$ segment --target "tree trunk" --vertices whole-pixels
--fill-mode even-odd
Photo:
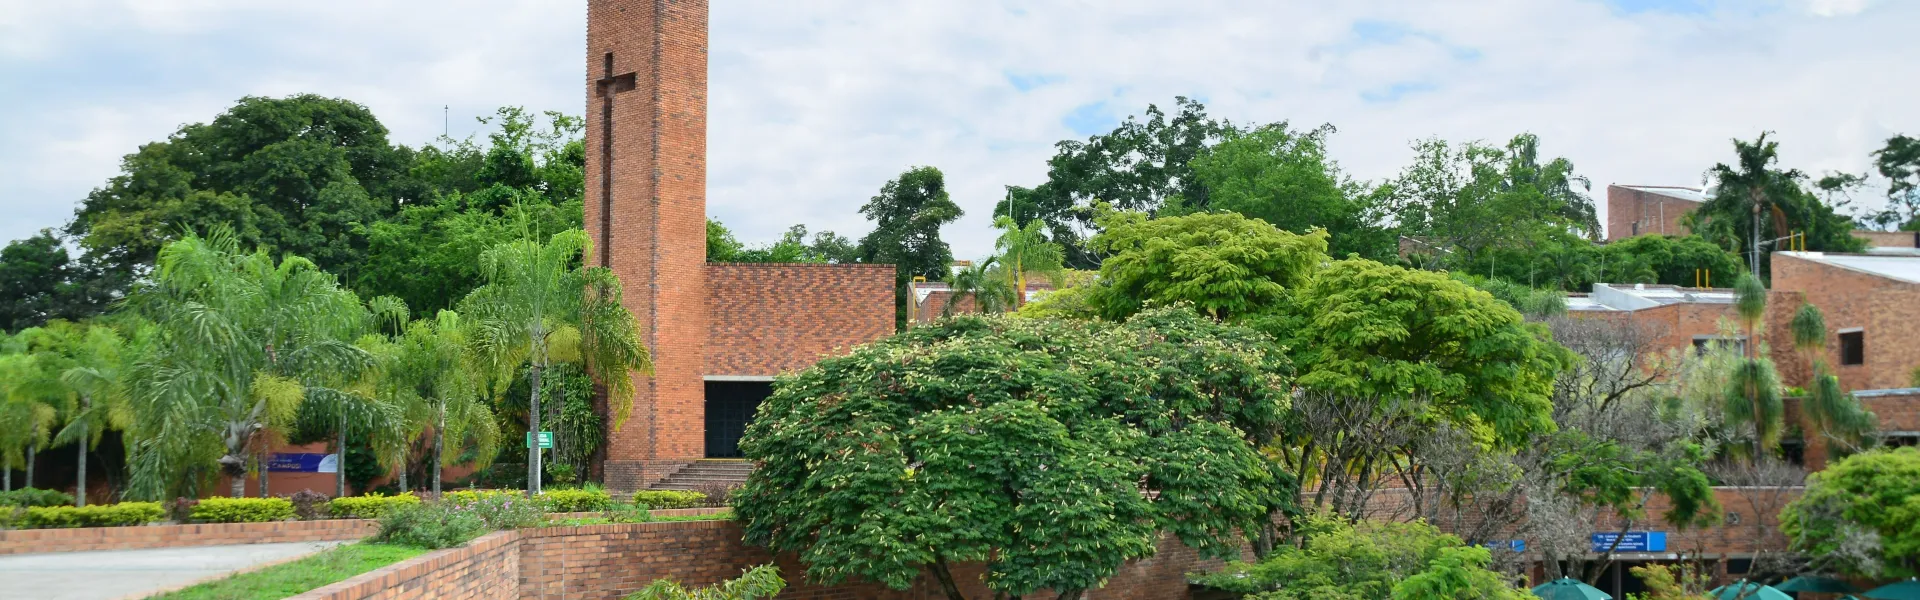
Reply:
[[[346,421],[343,409],[339,416],[336,437],[336,498],[346,497],[346,490],[345,473],[347,469],[346,445]]]
[[[271,455],[270,451],[263,454],[262,458],[258,461],[258,487],[260,498],[270,498],[270,474]]]
[[[244,462],[240,462],[235,464],[240,469],[240,473],[236,474],[230,474],[231,483],[230,484],[229,497],[234,498],[245,498],[245,481]]]
[[[936,554],[933,563],[929,567],[949,600],[967,600],[965,596],[960,592],[943,556]]]
[[[1084,590],[1070,590],[1060,592],[1055,600],[1079,600],[1084,593]]]
[[[11,482],[12,484],[12,469],[10,465],[0,468],[0,472],[4,473],[3,477],[4,481],[3,485],[0,485],[0,491],[12,491]]]
[[[539,440],[541,410],[540,406],[541,392],[542,365],[536,363],[530,367],[530,380],[531,394],[529,418],[530,422],[528,444],[528,474],[527,491],[530,498],[540,493],[542,468],[541,454]]]
[[[399,467],[397,477],[397,482],[400,493],[404,494],[409,492],[407,475],[408,467],[407,461],[403,459]]]
[[[1751,248],[1752,253],[1750,263],[1753,276],[1759,279],[1760,251],[1760,228],[1761,202],[1757,188],[1753,193],[1752,206],[1752,227]]]
[[[439,408],[438,422],[434,432],[432,459],[431,491],[434,498],[438,499],[441,494],[441,479],[442,475],[441,466],[443,447],[443,433],[445,425],[445,409],[444,405]]]
[[[25,488],[34,488],[34,476],[35,458],[36,450],[34,446],[28,445],[26,449]]]
[[[76,507],[86,507],[86,488],[87,448],[89,439],[86,434],[86,424],[83,422],[78,424],[79,429],[78,444],[78,461],[75,499]],[[85,402],[83,398],[83,412]]]

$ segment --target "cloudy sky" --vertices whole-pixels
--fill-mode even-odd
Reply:
[[[1106,131],[1124,117],[1181,95],[1203,99],[1214,114],[1239,122],[1333,123],[1333,155],[1357,178],[1391,177],[1409,158],[1408,141],[1431,136],[1499,141],[1526,130],[1541,135],[1546,153],[1570,157],[1600,192],[1607,183],[1697,184],[1702,170],[1730,154],[1729,138],[1777,130],[1786,164],[1811,171],[1866,171],[1868,154],[1892,133],[1920,134],[1920,83],[1912,64],[1920,52],[1920,0],[1263,0],[1258,2],[1113,0],[999,1],[713,0],[709,211],[749,240],[768,240],[793,222],[856,236],[867,229],[856,209],[886,180],[915,164],[939,166],[967,217],[946,232],[962,258],[988,251],[987,215],[1007,184],[1037,185],[1056,141]],[[473,118],[501,105],[583,112],[584,0],[331,0],[325,3],[248,0],[0,0],[0,241],[66,223],[77,201],[117,170],[120,157],[189,123],[209,120],[241,96],[311,92],[368,104],[402,144],[419,145],[442,133],[446,105],[456,137],[477,131]]]

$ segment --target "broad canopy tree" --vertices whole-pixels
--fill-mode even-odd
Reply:
[[[1242,531],[1254,531],[1271,514],[1290,505],[1294,482],[1255,450],[1277,432],[1287,405],[1285,359],[1263,335],[1206,320],[1184,307],[1150,311],[1119,325],[965,316],[910,330],[781,379],[743,440],[743,451],[761,465],[734,499],[750,542],[800,554],[814,580],[832,582],[858,576],[904,590],[922,572],[930,572],[951,598],[963,599],[952,569],[957,562],[986,561],[986,585],[1000,595],[1023,595],[1046,587],[1069,599],[1098,586],[1127,560],[1151,555],[1163,530],[1209,556],[1237,554]]]

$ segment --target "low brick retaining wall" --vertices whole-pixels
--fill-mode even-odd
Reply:
[[[858,583],[824,586],[804,580],[802,566],[790,556],[775,558],[763,549],[743,544],[741,527],[733,521],[686,521],[543,528],[491,534],[465,547],[435,552],[295,597],[299,600],[383,600],[403,598],[441,598],[451,600],[616,600],[660,578],[670,577],[690,586],[705,586],[736,576],[752,566],[775,561],[790,584],[780,598],[806,600],[872,599],[879,600],[945,600],[936,583],[924,577],[908,590],[892,590],[876,584]],[[1155,557],[1126,564],[1103,589],[1089,591],[1085,598],[1098,600],[1191,598],[1185,574],[1217,567],[1220,562],[1200,559],[1192,550],[1170,539],[1163,541]],[[955,573],[969,597],[991,597],[980,580],[982,565],[961,566]]]
[[[0,555],[37,553],[166,548],[240,544],[356,540],[378,533],[378,522],[370,520],[341,519],[330,520],[221,524],[161,525],[56,529],[0,530]]]
[[[506,531],[484,536],[462,547],[433,552],[295,596],[288,600],[372,600],[429,598],[451,600],[513,600],[519,597],[520,532]]]

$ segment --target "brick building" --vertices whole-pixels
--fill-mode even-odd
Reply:
[[[586,223],[596,245],[592,264],[610,267],[624,281],[624,302],[639,319],[656,367],[653,375],[637,374],[632,417],[621,429],[610,432],[603,467],[607,486],[618,491],[649,487],[701,459],[737,456],[737,441],[758,402],[770,393],[772,377],[785,370],[803,368],[829,353],[892,334],[894,268],[888,265],[712,264],[705,261],[708,4],[706,0],[589,0],[585,92],[587,104]]]
[[[1682,218],[1702,205],[1708,199],[1700,188],[1669,186],[1609,185],[1607,189],[1607,237],[1609,241],[1645,234],[1686,235],[1691,231],[1680,224]]]

